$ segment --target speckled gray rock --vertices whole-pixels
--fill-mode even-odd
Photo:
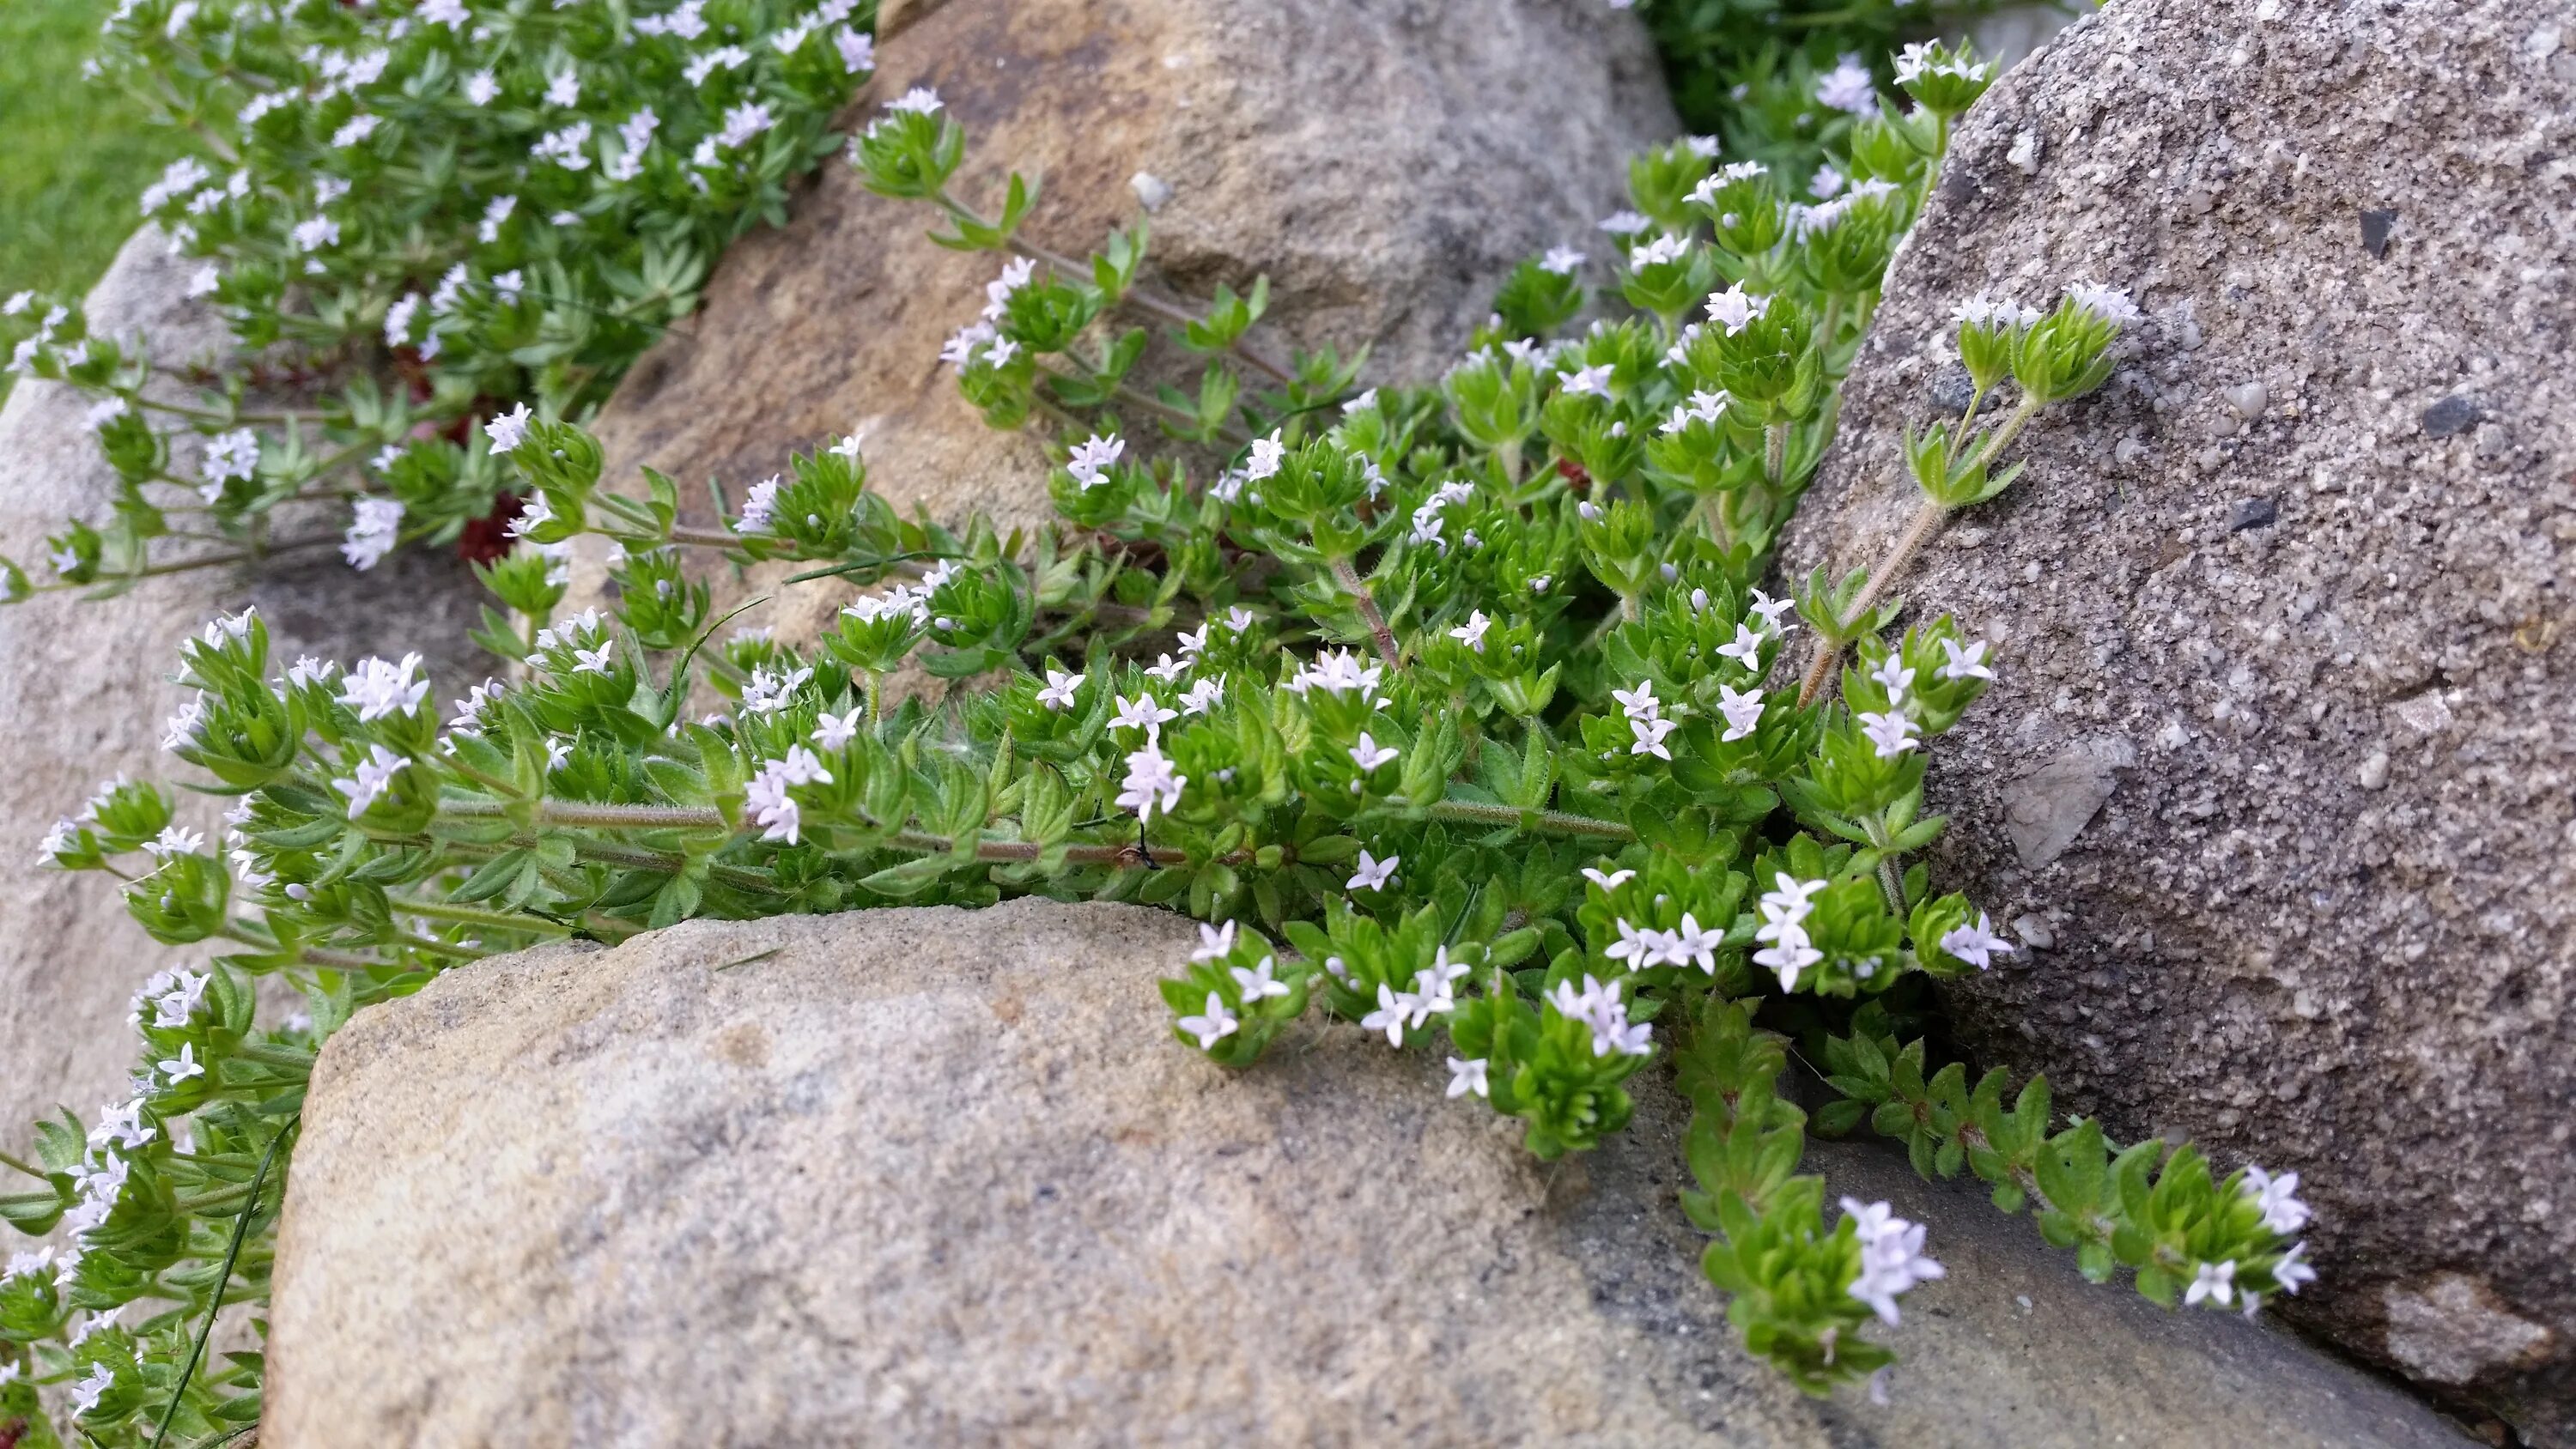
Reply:
[[[853,124],[913,85],[933,86],[971,137],[958,195],[988,208],[1007,169],[1044,179],[1043,194],[1022,232],[1033,243],[1079,257],[1140,216],[1139,177],[1155,182],[1147,279],[1164,293],[1200,297],[1269,274],[1273,306],[1254,339],[1283,360],[1293,343],[1372,349],[1371,375],[1421,377],[1462,343],[1513,263],[1557,243],[1584,244],[1623,193],[1625,156],[1678,130],[1642,25],[1592,0],[952,0],[902,16]],[[631,488],[646,465],[680,480],[683,500],[702,507],[708,477],[722,478],[734,499],[803,451],[863,428],[873,487],[907,514],[918,501],[952,524],[980,508],[1008,527],[1048,524],[1047,460],[1036,432],[994,432],[959,395],[940,346],[976,314],[1001,258],[934,246],[922,206],[873,196],[836,160],[781,229],[744,237],[716,269],[701,314],[641,360],[599,419],[608,481]],[[851,596],[842,580],[779,588],[780,565],[719,582],[719,609],[764,594],[774,601],[743,621],[807,638]],[[604,586],[596,554],[582,553],[568,607],[579,607]]]
[[[1955,819],[1935,872],[2056,941],[1953,992],[1964,1040],[1988,1060],[2048,1071],[2068,1102],[2132,1134],[2187,1129],[2219,1155],[2302,1172],[2324,1281],[2294,1309],[2353,1348],[2504,1415],[2540,1443],[2576,1443],[2576,799],[2576,365],[2576,10],[2565,4],[2118,0],[2009,73],[1964,125],[1924,222],[1902,251],[1847,396],[1844,438],[1786,552],[1790,568],[1874,562],[1911,502],[1893,446],[1901,424],[1928,418],[1952,303],[1985,289],[2037,303],[2079,276],[2130,288],[2150,316],[2109,387],[2030,434],[2028,479],[1962,525],[1902,592],[2004,641],[1998,688],[1934,757],[1931,804]]]
[[[1908,1297],[1890,1403],[1808,1401],[1736,1348],[1675,1201],[1680,1120],[1669,1092],[1649,1085],[1634,1128],[1601,1153],[1552,1168],[1526,1156],[1510,1123],[1445,1096],[1434,1056],[1398,1056],[1356,1028],[1301,1028],[1256,1070],[1230,1076],[1174,1042],[1153,985],[1197,940],[1188,921],[1142,908],[1022,901],[979,913],[939,907],[671,928],[608,950],[567,945],[479,963],[353,1020],[318,1061],[280,1233],[263,1443],[274,1449],[528,1445],[1187,1444],[2100,1446],[2107,1444],[2452,1445],[2453,1430],[2401,1394],[2231,1314],[2172,1315],[2089,1284],[1974,1193],[1924,1188],[1895,1156],[1844,1146],[1817,1154],[1836,1186],[1928,1221],[1951,1276]]]
[[[105,602],[55,592],[0,610],[0,724],[10,743],[0,782],[0,1058],[0,1135],[16,1140],[32,1118],[63,1103],[88,1116],[103,1101],[117,1099],[136,1046],[125,1016],[130,995],[154,969],[184,959],[132,925],[104,874],[71,875],[35,865],[38,839],[112,776],[175,779],[190,772],[158,749],[165,721],[182,699],[168,683],[179,643],[215,613],[258,603],[286,660],[304,652],[346,660],[377,649],[422,648],[442,686],[466,668],[475,583],[453,560],[400,555],[361,577],[327,548],[288,554],[258,573],[204,571],[162,576]],[[22,379],[0,409],[0,551],[46,580],[44,537],[75,515],[98,521],[115,483],[83,418],[88,404],[61,384]],[[158,359],[174,366],[216,357],[228,344],[221,321],[183,298],[190,265],[170,257],[163,237],[148,228],[129,241],[85,304],[93,331],[121,338],[142,331]],[[220,804],[182,793],[182,821],[200,829],[215,825]],[[314,517],[281,535],[336,534],[340,522]],[[407,602],[400,614],[351,606],[392,593]]]

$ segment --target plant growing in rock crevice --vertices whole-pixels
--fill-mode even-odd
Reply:
[[[39,590],[119,591],[139,578],[335,542],[362,569],[406,542],[453,543],[494,516],[511,481],[473,427],[502,398],[532,398],[552,416],[585,416],[663,328],[693,312],[705,273],[724,244],[759,222],[783,218],[787,184],[839,147],[829,119],[873,70],[873,0],[699,0],[620,6],[467,5],[463,0],[352,6],[319,0],[124,0],[106,27],[99,66],[192,144],[143,196],[141,210],[197,268],[187,290],[225,317],[245,355],[215,366],[155,353],[150,338],[92,335],[77,300],[19,292],[0,302],[0,344],[13,371],[78,386],[117,488],[96,517],[68,520],[34,571],[0,560],[0,594],[13,603]],[[314,534],[299,501],[346,505],[346,531]]]
[[[1023,244],[1029,188],[1013,176],[990,217],[950,193],[966,136],[930,92],[902,96],[852,144],[870,186],[938,209],[951,242],[1012,257],[947,357],[988,420],[1055,436],[1057,531],[1026,541],[899,517],[870,486],[863,439],[842,439],[747,490],[721,530],[683,527],[669,479],[628,496],[602,488],[600,447],[576,425],[521,405],[485,429],[531,494],[489,582],[509,611],[485,635],[520,668],[436,710],[416,659],[283,664],[255,614],[222,617],[187,646],[170,748],[235,801],[220,850],[181,824],[158,787],[117,784],[45,843],[56,864],[124,875],[126,907],[160,940],[224,953],[137,998],[148,1071],[103,1124],[50,1123],[12,1221],[81,1229],[73,1261],[15,1270],[0,1289],[0,1327],[44,1378],[77,1384],[83,1430],[125,1443],[158,1405],[211,1434],[251,1413],[254,1366],[190,1377],[192,1333],[224,1280],[260,1291],[265,1230],[219,1275],[202,1271],[266,1190],[253,1163],[286,1135],[316,1044],[353,1011],[479,957],[570,934],[610,940],[675,921],[1028,895],[1170,904],[1202,920],[1201,947],[1163,987],[1179,1042],[1241,1068],[1308,1011],[1447,1059],[1449,1093],[1517,1118],[1538,1156],[1593,1149],[1631,1115],[1627,1080],[1663,1052],[1693,1108],[1684,1209],[1715,1237],[1703,1263],[1750,1348],[1819,1393],[1889,1361],[1865,1331],[1939,1268],[1919,1226],[1853,1201],[1828,1226],[1824,1183],[1798,1171],[1808,1116],[1778,1093],[1786,1045],[1758,1020],[1823,1022],[1827,1132],[1873,1122],[1937,1175],[1971,1168],[2098,1278],[2126,1263],[2148,1297],[2234,1307],[2300,1285],[2296,1185],[2150,1142],[2115,1152],[2094,1123],[2055,1124],[2044,1084],[1978,1083],[1895,1039],[1931,978],[1971,973],[2012,948],[1966,898],[1932,892],[1918,855],[1944,823],[1923,813],[1927,746],[1983,694],[1994,661],[1947,617],[1903,628],[1889,587],[1938,522],[1880,571],[1765,593],[1771,546],[1834,431],[1839,383],[1958,112],[1988,77],[1974,60],[1935,47],[1900,62],[1921,109],[1856,125],[1835,200],[1798,204],[1769,170],[1686,139],[1632,164],[1633,232],[1606,268],[1563,248],[1515,270],[1461,362],[1432,384],[1353,391],[1355,365],[1324,351],[1277,360],[1251,339],[1264,286],[1193,308],[1142,288],[1143,226],[1079,260]],[[1908,449],[1939,518],[2010,484],[2004,457],[2030,420],[2099,383],[2127,302],[2080,285],[2045,319],[1986,304],[1961,338],[1981,388],[2019,394],[2003,422],[1936,425]],[[724,628],[684,554],[790,561],[863,590],[809,646]],[[617,608],[565,616],[550,551],[589,531],[616,543]],[[1122,314],[1177,323],[1166,344],[1205,359],[1196,394],[1132,381],[1154,338]],[[310,1021],[262,1029],[250,1012],[252,977],[282,973],[305,991]],[[965,683],[936,709],[890,685],[912,667]],[[1607,276],[1626,312],[1582,325],[1590,277]],[[1822,641],[1804,674],[1779,662],[1802,627]],[[128,1329],[113,1314],[145,1299],[180,1304]],[[692,718],[700,686],[727,708]]]

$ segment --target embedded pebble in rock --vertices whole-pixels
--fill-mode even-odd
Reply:
[[[36,865],[36,841],[111,778],[202,779],[160,748],[166,721],[185,697],[168,682],[181,643],[215,615],[256,603],[267,621],[279,668],[305,652],[347,663],[364,653],[422,649],[436,684],[460,692],[490,664],[468,641],[480,588],[456,559],[407,549],[360,575],[324,546],[277,556],[255,573],[205,569],[157,576],[110,600],[49,591],[0,612],[0,713],[11,745],[0,800],[0,922],[0,1123],[15,1141],[31,1121],[67,1105],[91,1121],[101,1103],[124,1100],[137,1042],[126,1016],[133,992],[158,968],[203,961],[204,952],[155,945],[125,914],[111,877]],[[45,538],[74,517],[100,522],[117,484],[84,417],[91,404],[73,388],[39,379],[20,379],[0,408],[0,551],[48,583]],[[93,332],[119,339],[142,333],[155,360],[172,367],[219,358],[230,345],[222,320],[185,297],[195,262],[171,256],[165,236],[147,227],[127,242],[83,305]],[[278,538],[338,540],[347,514],[335,508],[278,517]],[[177,821],[220,840],[222,801],[179,790]],[[400,611],[372,607],[390,596],[405,601]],[[194,466],[183,441],[178,466]]]
[[[963,201],[991,209],[1009,168],[1045,183],[1021,234],[1033,245],[1080,257],[1151,212],[1146,290],[1199,299],[1270,276],[1272,306],[1250,340],[1283,363],[1297,346],[1371,350],[1368,377],[1434,377],[1489,311],[1494,290],[1520,259],[1597,237],[1596,220],[1622,206],[1625,157],[1678,131],[1645,30],[1630,13],[1560,0],[1416,0],[1396,7],[1323,0],[952,0],[890,18],[876,76],[850,121],[854,130],[909,87],[932,86],[969,133],[969,161],[951,186]],[[679,479],[692,523],[708,524],[706,481],[719,479],[738,508],[747,487],[786,469],[789,456],[862,431],[872,487],[907,516],[919,505],[951,525],[983,509],[1006,531],[1051,525],[1044,427],[996,431],[960,395],[941,345],[975,316],[1005,256],[951,251],[928,241],[934,211],[867,193],[855,171],[835,160],[780,229],[755,232],[731,246],[708,284],[703,311],[642,358],[597,421],[610,487],[637,489],[645,465]],[[742,622],[808,640],[852,597],[845,580],[781,585],[792,565],[715,578],[718,615],[751,598],[772,600]],[[604,552],[593,539],[579,550],[568,610],[604,602]],[[1203,362],[1162,343],[1137,376],[1196,390]],[[1160,318],[1129,312],[1121,323],[1168,331]],[[1192,460],[1201,480],[1224,461],[1210,453]]]
[[[1448,1098],[1438,1051],[1390,1052],[1375,1034],[1309,1020],[1252,1069],[1229,1074],[1175,1041],[1153,979],[1180,969],[1198,936],[1186,919],[1137,907],[1024,900],[980,912],[920,907],[741,923],[691,922],[607,949],[567,945],[474,963],[344,1026],[317,1061],[279,1235],[262,1441],[266,1449],[905,1445],[1931,1446],[2091,1449],[2116,1443],[2358,1449],[2465,1445],[2454,1429],[2397,1390],[2234,1313],[2160,1311],[2125,1288],[2098,1288],[1970,1185],[1924,1185],[1885,1144],[1811,1147],[1830,1188],[1923,1222],[1947,1276],[1907,1294],[1884,1398],[1856,1388],[1817,1402],[1740,1349],[1679,1206],[1681,1110],[1658,1068],[1640,1076],[1637,1117],[1597,1152],[1541,1164],[1488,1108]]]
[[[1950,308],[1981,290],[2036,305],[2079,277],[2128,289],[2145,313],[2112,385],[2029,430],[2026,477],[1972,520],[1990,535],[1973,553],[1938,544],[1899,588],[1916,612],[2003,634],[1996,689],[1931,755],[1929,807],[1953,821],[1932,862],[1935,883],[1969,890],[2000,920],[2042,916],[2057,945],[1947,989],[1963,1044],[1987,1062],[2048,1072],[2069,1108],[2100,1113],[2118,1136],[2184,1128],[2221,1163],[2300,1171],[2323,1281],[2291,1311],[2348,1348],[2510,1422],[2533,1445],[2576,1445],[2576,942],[2576,374],[2567,349],[2576,332],[2576,74],[2561,5],[2118,0],[2007,73],[1961,128],[1924,220],[1901,250],[1846,396],[1839,442],[1785,548],[1784,572],[1875,563],[1915,505],[1895,444],[1951,358]],[[2138,744],[2097,807],[2077,752],[2106,737]]]

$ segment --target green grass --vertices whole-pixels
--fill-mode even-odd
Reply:
[[[0,152],[0,295],[25,288],[82,292],[97,278],[138,222],[135,201],[164,163],[178,152],[175,137],[154,126],[135,102],[80,75],[81,63],[93,53],[99,25],[112,7],[108,0],[0,0]]]

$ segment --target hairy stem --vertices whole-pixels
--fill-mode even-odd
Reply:
[[[1365,581],[1361,579],[1352,563],[1347,558],[1336,558],[1330,564],[1333,576],[1345,593],[1351,597],[1369,630],[1377,653],[1389,668],[1401,671],[1402,667],[1398,654],[1397,642]]]

